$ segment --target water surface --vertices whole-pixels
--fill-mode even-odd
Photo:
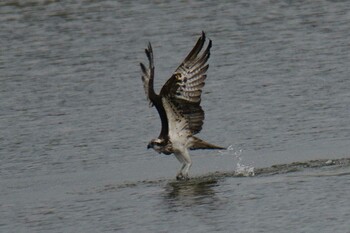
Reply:
[[[350,81],[349,76],[350,52],[350,6],[347,1],[239,1],[220,3],[208,1],[160,2],[141,3],[137,2],[81,0],[77,1],[32,0],[28,1],[9,0],[0,2],[0,161],[0,232],[271,232],[349,232],[350,218],[349,181],[350,117]],[[193,151],[192,181],[185,183],[174,182],[174,177],[180,165],[173,156],[160,156],[146,149],[147,142],[159,134],[160,122],[155,109],[148,109],[140,77],[139,62],[146,62],[144,47],[151,41],[155,53],[156,75],[156,89],[159,90],[195,43],[203,29],[213,42],[207,81],[202,97],[202,105],[207,114],[204,127],[199,137],[216,144],[231,147],[226,151]]]

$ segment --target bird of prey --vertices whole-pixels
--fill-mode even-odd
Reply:
[[[185,180],[189,179],[188,173],[192,163],[188,150],[205,149],[226,149],[209,143],[193,136],[201,131],[204,118],[204,112],[200,106],[202,89],[205,84],[206,75],[209,65],[205,63],[209,59],[212,43],[211,39],[203,51],[203,47],[206,41],[206,37],[203,31],[201,36],[191,51],[161,89],[160,93],[156,94],[154,90],[154,58],[151,43],[145,50],[149,63],[147,68],[143,63],[140,63],[142,74],[142,79],[145,93],[151,107],[155,106],[160,116],[162,128],[160,134],[157,138],[150,141],[147,148],[153,148],[156,152],[168,155],[173,153],[182,165],[176,176],[176,180]]]

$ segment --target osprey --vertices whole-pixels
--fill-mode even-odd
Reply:
[[[205,63],[209,59],[212,43],[211,39],[203,52],[202,50],[206,40],[205,34],[203,31],[201,36],[191,51],[161,89],[160,93],[156,94],[154,90],[154,61],[152,47],[150,42],[145,52],[149,61],[148,69],[143,63],[140,63],[142,74],[142,79],[145,93],[151,107],[155,106],[161,119],[162,126],[160,134],[157,138],[150,141],[147,148],[153,148],[156,152],[168,155],[173,153],[182,165],[176,176],[177,180],[188,179],[188,173],[192,163],[188,150],[205,149],[225,149],[223,148],[206,142],[194,136],[201,131],[204,118],[204,112],[200,106],[202,89],[205,83],[206,75],[209,65]]]

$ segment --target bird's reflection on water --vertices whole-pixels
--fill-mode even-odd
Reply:
[[[228,199],[222,195],[222,185],[226,185],[221,183],[222,179],[215,177],[203,177],[199,178],[194,178],[188,181],[176,181],[168,182],[165,186],[164,194],[162,199],[163,207],[166,212],[165,218],[181,225],[183,224],[183,220],[187,221],[190,219],[198,223],[198,226],[204,227],[202,232],[212,232],[205,230],[212,229],[220,229],[221,220],[220,219],[222,215],[221,213],[228,205]]]
[[[178,181],[169,182],[167,185],[166,189],[168,192],[168,198],[178,198],[182,196],[191,196],[195,197],[204,196],[210,196],[215,195],[215,192],[213,191],[213,187],[217,186],[218,180],[213,178],[213,179],[200,180]]]
[[[216,195],[215,187],[218,186],[218,178],[207,178],[205,179],[195,179],[187,181],[173,181],[166,184],[165,190],[164,201],[166,201],[170,207],[183,206],[196,206],[211,203],[211,205],[215,205],[217,203],[218,199]]]

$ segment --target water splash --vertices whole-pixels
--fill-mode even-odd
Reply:
[[[255,168],[253,166],[249,166],[241,164],[240,163],[239,161],[236,166],[235,173],[236,176],[240,176],[249,177],[255,176]]]
[[[241,148],[236,148],[232,145],[231,145],[224,151],[218,151],[223,155],[230,155],[234,156],[234,160],[237,161],[234,170],[235,175],[237,176],[241,176],[248,177],[255,176],[255,169],[253,166],[245,165],[242,162],[242,157],[243,149]]]

